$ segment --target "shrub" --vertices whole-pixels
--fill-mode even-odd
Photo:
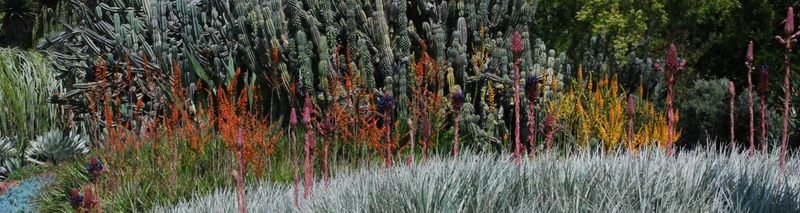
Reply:
[[[729,138],[729,120],[725,119],[730,111],[730,107],[727,103],[729,98],[728,89],[729,79],[720,79],[706,80],[702,79],[696,80],[689,86],[678,90],[676,102],[677,110],[685,117],[693,118],[682,120],[680,126],[687,127],[683,129],[682,142],[687,143],[701,142],[707,139]]]

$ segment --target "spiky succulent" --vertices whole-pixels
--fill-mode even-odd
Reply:
[[[52,163],[57,164],[66,160],[85,154],[89,151],[90,142],[75,131],[69,131],[66,135],[59,130],[52,130],[39,136],[34,140],[30,141],[30,147],[25,152],[25,160],[38,164]]]
[[[15,140],[12,138],[4,137],[0,137],[0,180],[5,179],[10,172],[17,168],[19,164],[19,154],[15,147]]]

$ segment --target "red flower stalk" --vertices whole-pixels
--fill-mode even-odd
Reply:
[[[530,151],[529,156],[532,160],[535,156],[535,137],[536,115],[535,108],[538,100],[539,94],[539,81],[538,77],[534,76],[529,76],[526,80],[525,88],[526,98],[528,99],[529,103],[528,123],[530,136],[529,137],[529,141]]]
[[[84,188],[84,198],[82,206],[83,210],[84,209],[88,212],[94,210],[99,213],[100,212],[99,205],[100,201],[96,194],[91,187],[89,188]]]
[[[236,180],[237,184],[237,198],[240,212],[245,213],[246,209],[244,197],[244,190],[243,177],[234,169],[235,170],[231,170],[231,174],[234,179]]]
[[[385,94],[379,98],[379,106],[382,110],[384,119],[385,131],[386,158],[384,160],[385,166],[389,168],[392,164],[393,159],[392,154],[391,123],[392,125],[391,119],[393,111],[395,104],[395,102],[391,94]]]
[[[753,99],[753,95],[752,90],[753,92],[752,76],[754,56],[753,51],[753,43],[754,42],[750,41],[747,48],[746,57],[746,65],[748,69],[748,103],[750,120],[749,127],[750,157],[754,154],[755,150],[754,133],[755,135],[754,126],[754,114]]]
[[[523,46],[519,32],[515,32],[512,37],[512,51],[514,54],[515,59],[514,68],[514,107],[515,123],[514,121],[515,129],[515,138],[514,159],[517,164],[519,164],[519,160],[521,146],[520,141],[520,88],[520,72],[519,68],[521,61],[521,53],[523,49]]]
[[[421,140],[422,148],[422,160],[425,161],[427,156],[427,145],[430,140],[430,133],[431,135],[430,126],[430,122],[428,118],[427,113],[426,111],[423,111],[421,115],[420,126],[420,131],[422,134],[422,142]]]
[[[241,213],[246,213],[245,193],[244,184],[244,179],[246,175],[246,169],[244,163],[244,158],[242,152],[244,148],[244,131],[240,128],[237,135],[236,143],[237,149],[236,154],[238,165],[239,172],[234,171],[232,174],[236,181],[237,187],[237,192],[239,205]]]
[[[674,85],[676,81],[676,76],[682,72],[685,66],[685,61],[679,59],[677,55],[677,48],[675,44],[671,44],[667,52],[666,57],[666,71],[659,64],[655,64],[655,70],[660,72],[664,72],[664,76],[667,83],[667,112],[668,128],[667,156],[672,156],[673,151],[674,147],[674,120],[673,97]]]
[[[460,89],[456,88],[456,89],[453,93],[452,97],[451,97],[454,110],[455,121],[454,126],[454,144],[453,148],[454,158],[458,159],[459,143],[459,130],[460,116],[459,116],[462,105],[463,106],[465,99]]]
[[[733,152],[735,149],[735,118],[734,114],[735,110],[735,86],[733,82],[729,81],[730,104],[730,147]]]
[[[324,138],[323,143],[323,181],[325,185],[326,189],[327,189],[329,177],[328,154],[330,141],[333,140],[332,136],[334,135],[334,131],[335,126],[334,115],[329,111],[327,116],[320,127],[320,131]]]
[[[544,123],[544,130],[546,133],[546,158],[549,158],[550,154],[551,146],[554,135],[558,128],[556,124],[555,118],[552,112],[551,112],[546,115]]]
[[[768,68],[765,66],[761,69],[759,81],[758,88],[761,98],[760,102],[761,112],[761,144],[762,154],[765,154],[766,148],[766,139],[767,141],[766,134],[766,106],[765,102],[767,91],[768,93],[769,81],[768,83],[769,73]]]
[[[289,131],[289,136],[292,141],[291,148],[292,146],[292,152],[294,172],[294,199],[296,207],[300,206],[298,201],[299,197],[299,169],[298,156],[299,154],[296,147],[297,141],[296,134],[294,131],[298,123],[296,111],[294,107],[292,107],[290,113],[289,124],[290,122]]]
[[[313,154],[316,147],[316,134],[314,134],[314,129],[311,123],[311,114],[313,106],[311,99],[310,94],[306,94],[305,101],[303,112],[303,122],[306,126],[305,139],[305,144],[304,148],[305,152],[304,175],[305,175],[304,186],[304,198],[308,198],[312,192],[313,188],[313,166],[314,158]]]
[[[410,147],[408,156],[406,160],[406,164],[409,165],[413,164],[414,159],[415,135],[414,133],[415,129],[414,124],[411,118],[407,118],[407,124],[409,127],[409,131]]]
[[[633,151],[634,149],[633,141],[634,123],[634,117],[635,113],[634,106],[635,108],[634,98],[632,94],[628,92],[627,103],[626,113],[628,116],[628,122],[627,133],[628,147],[629,151]]]
[[[785,70],[784,85],[785,96],[784,100],[783,123],[783,128],[781,144],[781,154],[779,163],[782,174],[784,171],[785,159],[788,137],[789,102],[791,89],[790,86],[790,71],[791,73],[790,64],[790,56],[792,49],[797,37],[800,35],[800,32],[795,32],[793,7],[789,7],[787,11],[787,16],[786,16],[784,29],[785,33],[785,37],[775,36],[777,41],[785,46],[784,59]]]

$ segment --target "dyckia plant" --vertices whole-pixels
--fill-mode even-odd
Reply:
[[[753,63],[754,62],[753,43],[751,40],[748,45],[746,54],[745,63],[747,67],[748,75],[748,92],[749,122],[749,144],[750,146],[749,151],[751,156],[755,153],[754,132],[754,116],[752,87],[753,87],[752,81]]]
[[[769,79],[769,72],[767,67],[763,66],[761,70],[758,85],[758,91],[760,95],[761,123],[761,139],[760,146],[763,155],[766,151],[766,139],[767,141],[766,134],[766,106],[765,101],[769,86],[768,77]]]
[[[783,127],[781,143],[781,154],[779,163],[782,173],[784,169],[785,159],[788,138],[788,119],[790,92],[791,92],[790,85],[790,56],[793,46],[793,44],[797,42],[796,38],[800,35],[800,31],[795,32],[793,7],[788,7],[784,28],[785,37],[775,36],[776,40],[785,47],[784,58],[785,73],[784,80],[784,87],[785,95],[784,100],[783,123]]]
[[[655,69],[660,72],[664,72],[664,76],[667,83],[667,118],[668,122],[667,155],[670,156],[672,155],[674,147],[674,118],[673,99],[674,95],[673,93],[676,80],[676,76],[682,72],[685,66],[686,62],[678,58],[677,49],[676,44],[671,44],[667,52],[666,57],[666,71],[659,64],[655,64]]]
[[[525,91],[526,97],[529,102],[529,111],[528,116],[529,124],[528,122],[530,137],[529,135],[530,157],[532,159],[535,155],[535,126],[537,125],[536,120],[536,115],[535,108],[538,100],[539,94],[539,78],[535,76],[530,76],[526,78]]]
[[[451,97],[454,110],[454,143],[453,150],[454,158],[458,158],[459,142],[459,120],[460,122],[459,114],[462,106],[463,106],[465,99],[459,87],[456,87],[456,88]]]
[[[515,162],[519,163],[519,159],[521,146],[520,141],[520,96],[520,73],[521,55],[523,48],[523,44],[521,38],[520,32],[514,32],[512,38],[512,42],[511,47],[514,54],[515,59],[514,66],[514,113],[515,119],[514,123],[515,127],[514,135],[515,133],[514,156]]]

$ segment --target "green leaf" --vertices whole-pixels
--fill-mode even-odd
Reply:
[[[194,56],[193,54],[187,52],[187,54],[186,54],[190,61],[192,68],[197,75],[207,83],[209,84],[211,88],[215,88],[214,82],[210,80],[202,66],[197,60]]]

